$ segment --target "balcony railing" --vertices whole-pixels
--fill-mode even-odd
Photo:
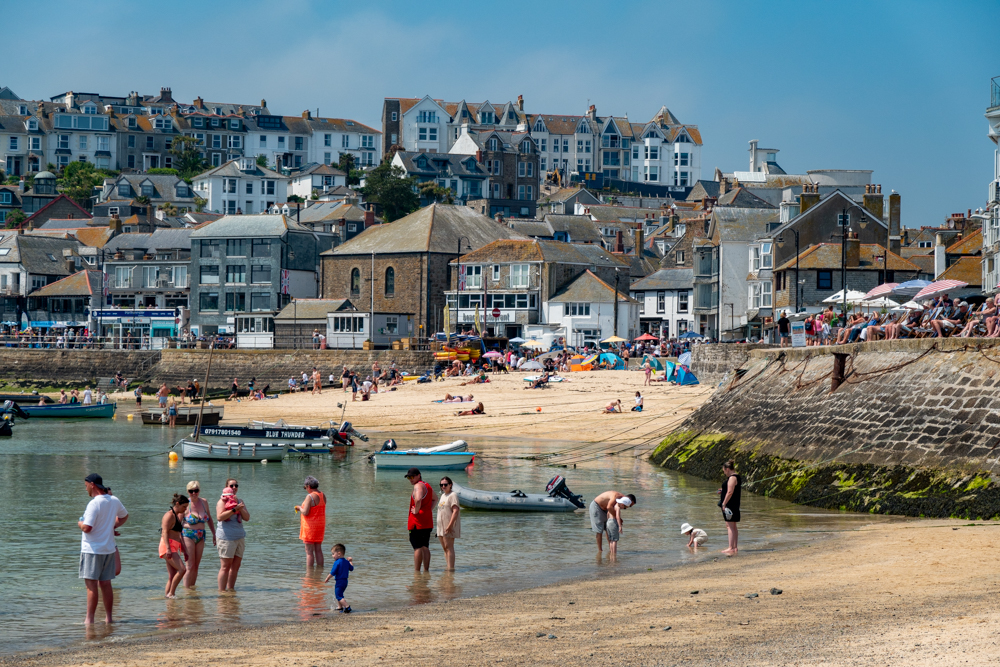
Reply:
[[[994,109],[1000,107],[1000,77],[994,77],[991,81],[991,100],[990,109]]]

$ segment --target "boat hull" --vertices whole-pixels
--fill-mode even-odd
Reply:
[[[112,403],[86,405],[80,404],[58,404],[42,406],[21,405],[20,407],[33,418],[112,418],[116,410],[116,403]]]
[[[200,431],[202,436],[211,439],[242,440],[260,442],[268,442],[307,443],[312,442],[329,444],[331,440],[327,431],[318,429],[304,428],[256,428],[224,425],[226,426],[204,426]]]
[[[183,458],[190,460],[266,461],[281,461],[287,453],[287,446],[267,443],[233,442],[228,443],[210,442],[197,442],[183,439],[179,444]]]
[[[472,463],[475,455],[473,452],[442,452],[428,453],[412,451],[414,452],[377,452],[372,455],[372,459],[376,468],[387,469],[407,469],[414,467],[424,470],[462,470]]]
[[[550,496],[546,494],[527,494],[515,495],[511,492],[497,492],[473,489],[454,483],[453,489],[457,495],[460,506],[464,508],[497,511],[536,512],[573,512],[579,508],[566,498]]]

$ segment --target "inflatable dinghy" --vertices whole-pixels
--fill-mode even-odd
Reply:
[[[570,492],[562,476],[555,476],[546,486],[546,494],[530,494],[517,490],[506,492],[498,492],[473,489],[454,483],[453,490],[457,493],[460,506],[471,509],[530,512],[571,512],[585,507],[582,496]]]

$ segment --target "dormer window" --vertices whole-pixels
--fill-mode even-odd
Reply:
[[[126,181],[123,181],[118,184],[118,195],[123,198],[130,198],[132,195],[132,189],[130,183]]]
[[[545,130],[545,128],[543,123],[540,118],[536,123],[535,122],[534,131],[539,132],[541,132]]]
[[[214,107],[213,112],[213,113],[217,115],[221,115],[222,111],[221,112],[221,107]]]
[[[128,127],[131,128],[136,128],[137,124],[136,118],[134,117],[129,117],[127,123]]]
[[[482,111],[481,114],[481,123],[484,124],[490,125],[495,123],[495,117],[493,111]]]
[[[82,106],[82,110],[84,114],[93,115],[97,114],[97,107],[94,105],[89,103]]]
[[[147,197],[152,197],[154,194],[154,188],[152,184],[148,182],[146,182],[141,185],[142,196]]]
[[[154,119],[154,127],[157,129],[167,130],[172,129],[172,122],[169,116],[162,116]]]
[[[531,154],[531,142],[528,140],[523,140],[520,147],[520,152],[523,154]]]
[[[496,151],[498,148],[498,140],[495,138],[491,138],[488,142],[488,150],[492,151]]]
[[[19,115],[27,115],[28,111],[28,107],[25,105],[21,105],[18,107],[19,111]]]
[[[204,126],[204,119],[200,118],[194,118],[192,121],[193,128],[194,127],[200,128]]]
[[[30,130],[37,130],[38,128],[38,123],[37,119],[32,118],[27,121],[27,129]]]
[[[230,129],[233,130],[239,130],[240,128],[240,121],[237,119],[234,119],[230,120]]]
[[[250,157],[245,157],[240,158],[239,169],[244,172],[248,172],[255,171],[256,167],[256,162],[254,158]]]
[[[213,118],[211,121],[212,126],[215,127],[219,127],[219,119],[217,118]]]

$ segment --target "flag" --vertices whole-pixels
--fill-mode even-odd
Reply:
[[[458,285],[457,289],[460,291],[464,291],[466,288],[466,277],[463,265],[462,266],[459,262],[458,267]]]
[[[482,330],[480,322],[479,306],[477,303],[476,306],[474,316],[474,325],[477,332],[482,333]]]
[[[281,293],[287,295],[289,294],[289,270],[283,269],[280,274]]]

